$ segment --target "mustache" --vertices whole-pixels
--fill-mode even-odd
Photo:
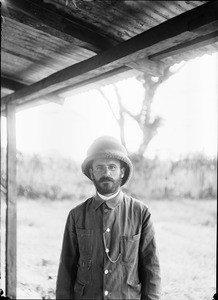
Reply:
[[[99,181],[99,183],[107,181],[110,181],[114,183],[114,180],[110,177],[102,177]]]

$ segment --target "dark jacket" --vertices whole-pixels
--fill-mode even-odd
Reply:
[[[129,299],[160,300],[160,272],[153,226],[150,213],[146,205],[139,201],[129,197],[120,192],[115,198],[105,201],[97,196],[90,198],[70,211],[66,224],[57,281],[56,299]]]

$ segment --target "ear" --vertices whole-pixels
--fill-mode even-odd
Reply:
[[[90,176],[92,180],[94,179],[93,172],[92,168],[89,169]]]
[[[121,168],[121,178],[123,178],[125,174],[125,167]]]

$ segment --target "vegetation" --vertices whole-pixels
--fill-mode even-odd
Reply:
[[[201,199],[215,199],[217,194],[217,185],[216,180],[217,176],[216,169],[216,159],[212,159],[205,157],[201,154],[197,154],[193,156],[188,156],[176,161],[168,160],[162,161],[157,158],[150,160],[135,154],[130,158],[132,159],[135,171],[132,179],[127,186],[127,190],[137,197],[147,199],[149,198],[154,199],[176,199],[180,198]]]
[[[129,183],[125,186],[124,190],[136,197],[144,199],[162,199],[166,198],[173,199],[183,198],[200,199],[215,199],[217,194],[216,175],[216,159],[212,159],[199,155],[181,158],[179,161],[162,161],[157,158],[153,159],[147,159],[137,154],[130,156],[134,166],[134,173]],[[91,181],[82,174],[80,164],[75,162],[70,159],[58,157],[43,157],[39,155],[24,155],[18,152],[17,157],[17,186],[18,196],[23,196],[29,199],[44,198],[54,200],[75,199],[79,200],[88,197],[93,194],[94,190]],[[4,193],[5,177],[5,164],[4,155],[2,155],[2,184]]]

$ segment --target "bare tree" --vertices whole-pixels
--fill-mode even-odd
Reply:
[[[124,115],[126,111],[126,109],[123,104],[122,102],[122,98],[120,94],[120,92],[116,84],[113,84],[113,86],[117,100],[119,108],[119,113],[117,117],[112,106],[110,102],[110,100],[106,95],[101,88],[98,90],[107,102],[110,108],[113,115],[119,126],[120,130],[120,138],[122,143],[126,148],[125,131],[125,119]]]
[[[123,104],[122,100],[122,96],[116,84],[113,84],[113,86],[119,107],[119,112],[118,116],[115,114],[114,109],[110,103],[110,99],[106,95],[102,89],[98,90],[107,102],[115,118],[119,125],[120,129],[120,138],[122,143],[126,148],[125,133],[125,115],[127,115],[134,119],[138,124],[143,136],[142,141],[138,148],[137,154],[142,155],[144,154],[148,146],[151,141],[155,136],[159,127],[163,125],[163,120],[159,115],[152,119],[152,104],[157,90],[161,85],[161,84],[167,80],[180,69],[184,65],[182,65],[174,71],[171,70],[171,66],[166,66],[163,70],[162,75],[155,77],[149,73],[144,73],[137,78],[142,84],[144,88],[144,95],[141,108],[139,114],[134,114],[126,108]]]
[[[144,89],[144,95],[141,109],[138,115],[134,116],[131,112],[127,112],[130,116],[136,120],[143,134],[142,141],[138,149],[138,154],[143,155],[152,139],[156,136],[158,128],[163,125],[163,120],[160,116],[156,116],[153,120],[152,117],[152,105],[154,98],[156,92],[160,85],[168,79],[173,74],[170,70],[170,67],[167,67],[164,71],[162,76],[155,79],[152,75],[145,73],[137,79],[142,82]]]

